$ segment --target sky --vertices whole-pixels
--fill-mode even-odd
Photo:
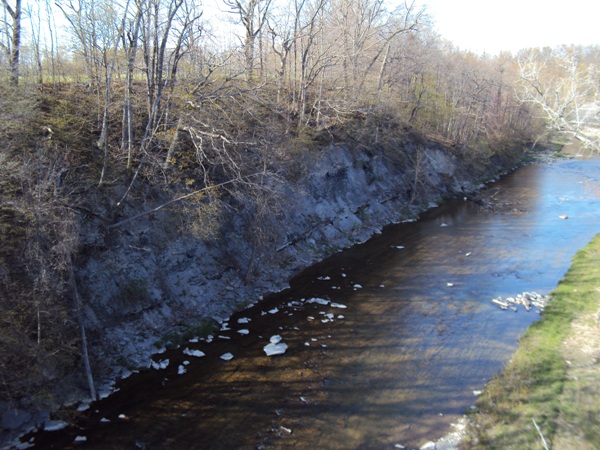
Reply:
[[[462,50],[468,50],[478,53],[496,54],[500,51],[507,50],[514,53],[523,48],[548,46],[553,47],[564,44],[600,45],[600,0],[421,0],[434,20],[437,32],[444,38],[452,42]]]

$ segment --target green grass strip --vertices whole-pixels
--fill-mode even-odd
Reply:
[[[510,449],[529,449],[544,448],[542,435],[550,448],[560,442],[560,448],[600,448],[600,366],[592,355],[600,333],[598,318],[600,299],[600,235],[597,235],[586,247],[577,252],[573,259],[571,268],[551,295],[552,299],[540,319],[531,326],[520,340],[520,346],[503,371],[488,384],[476,404],[477,408],[470,416],[469,434],[462,444],[463,448]],[[535,428],[534,419],[539,427],[539,431]]]

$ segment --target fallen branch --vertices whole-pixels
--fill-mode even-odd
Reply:
[[[548,450],[549,450],[549,448],[545,439],[538,425],[535,420],[536,419],[532,419],[533,423],[541,438],[545,449]]]
[[[171,200],[156,207],[152,209],[138,214],[113,224],[108,225],[107,228],[110,229],[118,227],[129,222],[157,211],[185,199],[206,191],[227,185],[241,180],[259,175],[263,175],[266,173],[263,171],[242,177],[240,177],[217,184],[216,185],[208,186],[190,193],[184,195]]]

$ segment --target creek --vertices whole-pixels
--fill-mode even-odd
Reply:
[[[555,162],[527,165],[486,188],[481,196],[497,205],[497,211],[482,211],[481,205],[462,199],[450,200],[425,212],[417,222],[391,225],[365,243],[339,253],[311,267],[291,281],[291,287],[246,310],[235,314],[211,342],[193,342],[155,357],[156,361],[169,359],[169,368],[139,373],[117,383],[118,392],[97,403],[73,426],[57,432],[34,435],[38,448],[257,449],[348,449],[415,448],[444,435],[475,401],[475,394],[505,365],[518,345],[518,337],[539,317],[534,310],[503,311],[491,302],[492,298],[512,296],[529,290],[548,295],[570,266],[571,257],[600,230],[600,160],[561,159]],[[279,335],[288,348],[284,355],[267,356],[263,350],[273,335]],[[185,347],[206,353],[199,358],[182,353]],[[178,367],[185,363],[186,374],[178,375]],[[228,352],[234,357],[226,362],[220,357]]]

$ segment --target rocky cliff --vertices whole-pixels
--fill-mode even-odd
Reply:
[[[514,165],[522,154],[520,150],[503,157],[465,159],[464,153],[432,141],[407,138],[395,148],[362,148],[339,144],[331,144],[302,157],[303,168],[295,171],[295,177],[265,177],[261,184],[267,192],[265,212],[256,212],[260,205],[230,198],[219,219],[219,230],[209,238],[202,239],[178,226],[185,218],[180,213],[166,208],[109,230],[95,219],[87,222],[82,231],[85,253],[77,274],[77,279],[85,301],[85,316],[94,358],[105,370],[118,365],[130,368],[148,366],[150,354],[172,337],[224,319],[237,309],[259,301],[263,294],[284,289],[289,278],[312,263],[340,250],[367,239],[387,224],[412,219],[431,204],[449,196],[461,195],[476,190],[481,183]],[[131,217],[156,205],[148,204],[140,205],[130,199],[121,213],[121,217]]]

